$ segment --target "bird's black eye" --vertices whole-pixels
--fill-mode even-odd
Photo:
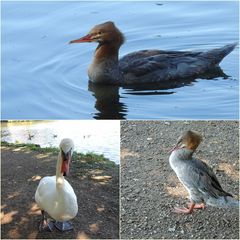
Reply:
[[[180,145],[182,143],[182,139],[180,139],[177,141],[177,145]]]
[[[103,32],[99,31],[98,34],[101,35],[102,33]]]

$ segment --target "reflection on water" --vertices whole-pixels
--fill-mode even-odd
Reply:
[[[226,75],[220,67],[216,67],[202,74],[197,75],[196,77],[188,78],[177,79],[164,81],[156,83],[147,84],[135,85],[129,87],[129,86],[124,87],[124,89],[128,90],[137,91],[143,91],[143,96],[144,94],[145,96],[144,91],[149,90],[147,91],[154,90],[170,90],[168,89],[174,90],[174,89],[182,87],[187,86],[196,81],[197,77],[199,79],[205,79],[209,80],[213,79],[217,79],[219,77],[223,77],[221,78],[227,79],[229,76]],[[172,94],[176,92],[172,91],[174,92],[168,91],[162,91],[158,93],[161,94]],[[156,91],[154,91],[153,94],[154,96]]]
[[[100,154],[104,154],[104,156],[117,163],[119,163],[120,155],[120,128],[119,121],[70,121],[40,121],[18,122],[1,123],[2,128],[1,129],[2,141],[6,141],[10,143],[14,143],[18,142],[23,143],[29,143],[38,144],[42,147],[58,147],[62,138],[72,138],[74,142],[76,151],[84,153],[88,152],[92,152]]]
[[[94,119],[126,119],[127,113],[128,111],[127,106],[120,100],[124,97],[120,97],[119,91],[120,87],[116,86],[106,86],[93,83],[89,81],[88,88],[92,93],[95,98],[95,108],[98,112],[94,114]],[[168,95],[176,93],[173,89],[180,88],[185,86],[189,86],[193,83],[196,82],[196,78],[191,78],[187,79],[178,79],[170,81],[163,82],[157,83],[136,85],[126,86],[122,88],[126,91],[122,94],[127,95]],[[223,79],[227,79],[228,77],[223,71],[220,67],[216,67],[207,72],[203,74],[198,76],[199,79],[205,79],[207,80],[216,79],[221,76]]]
[[[120,102],[119,87],[117,86],[103,86],[94,84],[90,82],[89,83],[88,88],[93,94],[96,100],[95,105],[95,107],[98,112],[94,114],[94,118],[97,119],[125,119],[126,114],[127,112],[127,108],[124,103]]]

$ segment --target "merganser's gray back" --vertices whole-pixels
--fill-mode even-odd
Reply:
[[[229,192],[224,191],[212,169],[205,163],[197,159],[193,159],[189,160],[181,160],[181,171],[178,171],[177,175],[179,179],[189,190],[191,199],[195,202],[204,202],[209,205],[224,207],[239,207],[239,202],[233,198],[232,194],[228,193]]]
[[[138,51],[129,54],[120,59],[119,63],[119,67],[121,72],[124,76],[124,84],[133,84],[138,83],[167,81],[176,79],[188,78],[196,76],[204,73],[214,68],[216,68],[223,58],[233,50],[237,44],[235,42],[234,44],[230,44],[218,49],[214,49],[202,52],[176,51],[147,50]]]

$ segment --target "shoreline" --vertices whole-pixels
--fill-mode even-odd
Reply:
[[[85,158],[93,163],[95,162],[96,163],[104,165],[102,166],[115,167],[119,167],[119,164],[116,164],[115,162],[104,156],[104,154],[100,154],[92,152],[82,153],[74,151],[72,156],[72,160],[75,161],[76,161],[77,158]],[[51,153],[55,154],[59,152],[59,148],[57,147],[41,147],[41,146],[37,144],[25,143],[10,143],[5,141],[1,141],[1,147],[8,147],[25,148],[31,151],[36,151],[40,153]]]

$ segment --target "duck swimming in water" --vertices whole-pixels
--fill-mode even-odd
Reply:
[[[195,77],[217,67],[221,60],[233,50],[237,44],[236,43],[227,45],[221,48],[201,52],[179,51],[145,50],[137,51],[126,55],[119,60],[119,50],[124,41],[124,37],[120,30],[116,27],[114,23],[110,21],[94,26],[87,35],[79,39],[70,41],[70,43],[97,42],[98,44],[95,52],[94,59],[88,70],[89,80],[95,83],[104,84],[117,85],[121,86],[128,85],[152,83]]]
[[[211,168],[205,163],[199,160],[192,157],[193,154],[198,146],[202,140],[202,138],[200,134],[194,131],[187,131],[178,139],[177,143],[172,152],[169,159],[170,165],[177,175],[177,176],[189,193],[191,202],[188,208],[183,207],[179,208],[175,208],[174,212],[179,213],[185,213],[187,214],[192,213],[194,208],[205,208],[205,204],[218,207],[239,207],[239,201],[233,198],[231,194],[223,190],[216,176]]]

